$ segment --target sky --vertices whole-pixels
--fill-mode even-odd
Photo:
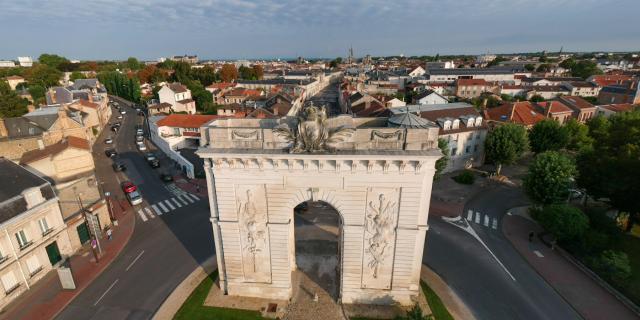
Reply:
[[[126,59],[130,55],[146,61],[174,55],[195,54],[204,59],[290,58],[294,57],[321,58],[346,57],[351,46],[357,58],[369,54],[373,56],[400,55],[470,54],[556,51],[563,47],[565,51],[640,51],[640,27],[637,16],[640,11],[640,0],[316,0],[24,0],[18,1],[0,0],[0,59],[15,59],[19,56],[37,57],[42,53],[55,53],[71,59],[88,60]]]

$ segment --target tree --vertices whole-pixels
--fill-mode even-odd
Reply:
[[[577,181],[578,185],[586,189],[589,195],[597,199],[606,198],[615,207],[623,212],[628,212],[630,218],[629,229],[635,223],[640,222],[640,184],[637,183],[640,179],[640,111],[616,114],[608,119],[601,117],[597,117],[588,122],[590,136],[594,139],[593,148],[581,152],[577,159],[579,173]]]
[[[441,151],[443,155],[441,158],[436,161],[435,166],[436,171],[434,175],[434,180],[438,180],[440,177],[442,172],[446,167],[448,163],[449,159],[449,150],[448,141],[444,139],[440,138],[438,140],[438,147]]]
[[[33,84],[35,85],[29,85],[28,90],[29,93],[34,101],[34,104],[41,104],[45,103],[45,97],[46,89],[43,87],[39,85]]]
[[[575,239],[583,235],[589,226],[589,222],[588,218],[580,209],[564,204],[552,204],[554,205],[545,206],[540,212],[536,214],[536,218],[542,227],[547,231],[554,235],[560,242],[564,242]]]
[[[18,117],[23,115],[28,112],[27,106],[29,105],[29,101],[19,96],[16,92],[12,90],[8,83],[4,81],[0,81],[0,118]]]
[[[109,94],[115,95],[136,103],[140,101],[141,96],[140,83],[137,77],[128,77],[116,71],[100,72],[97,77],[101,83],[105,86]]]
[[[514,97],[508,94],[501,94],[500,98],[501,98],[502,101],[506,102],[510,102],[514,100]]]
[[[69,77],[71,81],[75,81],[79,79],[86,79],[86,77],[83,73],[76,71],[75,71],[71,73],[70,77]]]
[[[539,153],[551,150],[559,150],[565,148],[569,140],[569,132],[556,121],[552,119],[545,119],[535,124],[529,133],[529,139],[532,152]]]
[[[57,54],[48,54],[44,53],[46,54],[41,54],[38,60],[39,63],[50,67],[58,70],[62,70],[60,68],[63,63],[69,64],[70,62],[69,60],[64,57],[56,55]]]
[[[534,202],[542,204],[548,204],[557,203],[567,199],[568,194],[568,190],[577,171],[575,165],[570,158],[555,151],[547,151],[537,155],[529,166],[527,175],[524,179],[523,187],[527,194]]]
[[[551,65],[547,64],[540,64],[536,70],[538,72],[549,72],[551,68]]]
[[[398,316],[393,320],[433,320],[433,316],[431,315],[424,315],[422,310],[421,309],[418,305],[415,305],[408,311],[406,316]]]
[[[527,64],[524,66],[525,70],[530,71],[530,72],[535,70],[535,68],[536,68],[534,64]]]
[[[537,94],[533,95],[529,100],[532,102],[538,103],[536,102],[542,102],[546,99],[540,95]]]
[[[174,71],[172,78],[175,81],[185,84],[191,80],[192,79],[191,74],[191,66],[188,62],[176,62],[173,69]]]
[[[255,77],[259,80],[263,79],[264,74],[264,70],[262,66],[263,65],[257,65],[257,64],[252,66]]]
[[[485,153],[488,159],[496,165],[496,173],[499,175],[503,164],[511,164],[517,160],[527,149],[529,144],[525,128],[522,126],[516,124],[506,123],[489,132],[485,141]]]
[[[250,80],[255,80],[257,79],[253,69],[248,67],[242,66],[240,66],[239,70],[238,68],[239,75],[241,79]]]
[[[487,67],[497,66],[500,63],[504,61],[507,61],[507,59],[503,57],[499,56],[496,57],[496,58],[491,61],[487,64]]]
[[[574,65],[571,69],[572,76],[576,77],[580,77],[585,79],[593,75],[602,74],[602,71],[598,68],[596,63],[592,61],[586,60],[581,60]]]
[[[610,250],[606,250],[600,254],[600,256],[592,260],[591,264],[592,268],[605,277],[611,279],[615,284],[622,285],[632,276],[632,271],[627,253]]]
[[[127,60],[126,65],[130,70],[135,71],[140,69],[144,66],[134,57],[129,57]]]
[[[48,88],[54,86],[59,85],[60,78],[62,77],[62,73],[58,70],[48,65],[43,64],[39,64],[32,67],[26,74],[26,78],[29,83],[39,85],[45,88]]]
[[[589,135],[589,127],[579,122],[575,119],[570,119],[564,126],[568,134],[568,138],[567,149],[575,151],[580,151],[586,149],[591,148],[593,143],[593,139]]]
[[[235,65],[226,63],[228,64],[223,65],[220,71],[220,77],[223,82],[231,82],[237,79],[238,79],[238,71]]]
[[[196,69],[192,69],[192,77],[196,80],[200,81],[200,82],[203,86],[207,86],[219,80],[219,75],[216,73],[214,68],[210,66],[205,66],[204,68]]]
[[[575,67],[576,61],[572,58],[568,58],[560,63],[559,66],[565,69],[573,69],[574,65]]]

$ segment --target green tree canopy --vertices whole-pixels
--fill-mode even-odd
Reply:
[[[588,60],[581,60],[574,65],[571,69],[572,76],[576,77],[580,77],[585,79],[593,75],[602,74],[602,71],[598,68],[596,63],[592,61]]]
[[[44,53],[46,54],[41,54],[38,60],[39,63],[53,68],[59,70],[61,70],[61,65],[64,64],[69,64],[70,62],[69,60],[64,57],[54,54],[50,54]]]
[[[449,148],[448,141],[442,138],[438,138],[438,147],[444,155],[441,158],[436,161],[435,166],[436,171],[434,175],[434,180],[438,180],[439,179],[442,172],[446,167],[448,163],[449,159]]]
[[[142,69],[144,66],[144,64],[140,63],[137,58],[133,57],[129,57],[127,60],[126,65],[130,70],[135,71]]]
[[[116,71],[100,72],[97,76],[99,80],[106,88],[109,94],[115,95],[136,103],[140,102],[141,94],[140,83],[137,77],[129,77]]]
[[[79,79],[86,79],[86,77],[83,73],[76,71],[75,71],[71,73],[70,78],[71,81],[75,81]]]
[[[570,119],[564,126],[568,133],[568,137],[567,149],[575,151],[578,151],[586,149],[591,148],[593,143],[593,139],[589,134],[589,127],[579,122],[575,119]]]
[[[16,117],[24,115],[28,112],[27,106],[29,105],[29,101],[19,96],[16,92],[12,90],[8,83],[4,81],[0,81],[0,118]]]
[[[253,68],[242,66],[240,66],[239,70],[238,68],[239,75],[241,79],[250,80],[256,80],[257,78],[256,76]]]
[[[540,95],[536,94],[532,96],[529,100],[529,101],[537,103],[538,102],[542,102],[546,99]]]
[[[516,124],[506,123],[508,124],[501,125],[488,133],[485,142],[485,153],[488,159],[496,165],[497,174],[500,174],[502,164],[512,164],[527,150],[529,144],[526,131],[524,127]]]
[[[35,85],[29,85],[28,90],[29,93],[34,101],[35,104],[44,104],[45,102],[45,97],[46,89],[43,87],[39,85],[33,84]]]
[[[558,122],[552,119],[546,119],[535,124],[529,133],[529,138],[531,149],[534,153],[539,153],[550,150],[559,150],[565,148],[569,141],[569,133],[567,129],[559,124]]]
[[[37,64],[30,69],[27,73],[26,78],[29,83],[41,86],[47,88],[59,85],[59,82],[62,76],[62,72],[48,65],[44,64]]]
[[[564,204],[552,204],[554,205],[545,206],[536,216],[537,220],[545,230],[553,234],[559,241],[563,242],[574,239],[583,235],[589,226],[589,222],[588,218],[580,209]]]
[[[527,64],[524,66],[525,70],[530,71],[534,71],[536,67],[535,66],[534,64]]]
[[[550,204],[560,202],[566,199],[568,195],[568,190],[577,171],[575,165],[570,158],[555,151],[547,151],[537,155],[529,166],[527,175],[524,179],[523,187],[527,194],[534,202],[544,204]]]

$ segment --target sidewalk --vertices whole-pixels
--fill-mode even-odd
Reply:
[[[174,184],[179,188],[186,192],[196,195],[204,199],[208,199],[207,184],[206,179],[188,179],[181,175],[174,175]]]
[[[630,310],[606,290],[583,272],[575,265],[566,259],[558,252],[549,248],[536,238],[533,242],[528,242],[528,234],[532,231],[539,233],[543,229],[534,222],[521,216],[511,215],[505,215],[502,226],[505,237],[511,242],[514,247],[543,278],[585,319],[614,319],[618,320],[631,319],[638,319],[637,315]]]
[[[68,260],[72,271],[76,286],[76,290],[63,290],[55,270],[51,271],[30,289],[6,307],[0,319],[52,319],[56,316],[95,279],[101,274],[118,255],[128,242],[133,232],[135,224],[135,217],[133,213],[125,211],[130,207],[124,199],[120,204],[113,203],[114,215],[118,221],[119,225],[113,228],[112,240],[100,239],[103,253],[99,258],[100,263],[96,264],[93,255],[87,245]]]

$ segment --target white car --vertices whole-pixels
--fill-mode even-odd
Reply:
[[[113,143],[113,139],[110,137],[109,137],[105,139],[104,143],[107,144],[111,144]]]
[[[126,194],[127,197],[129,201],[132,206],[136,205],[141,204],[143,200],[140,194],[137,190],[136,190]]]
[[[139,135],[140,136],[136,136],[136,142],[142,142],[144,141],[144,137]]]
[[[126,110],[122,109],[121,111],[120,109],[120,113],[123,115],[126,114]]]
[[[122,115],[118,115],[117,118],[118,119],[123,119],[123,116]]]
[[[143,143],[145,142],[137,142],[137,147],[139,151],[146,151],[147,149],[145,144]]]
[[[140,136],[144,135],[144,133],[143,129],[137,129],[136,131],[136,135]]]

